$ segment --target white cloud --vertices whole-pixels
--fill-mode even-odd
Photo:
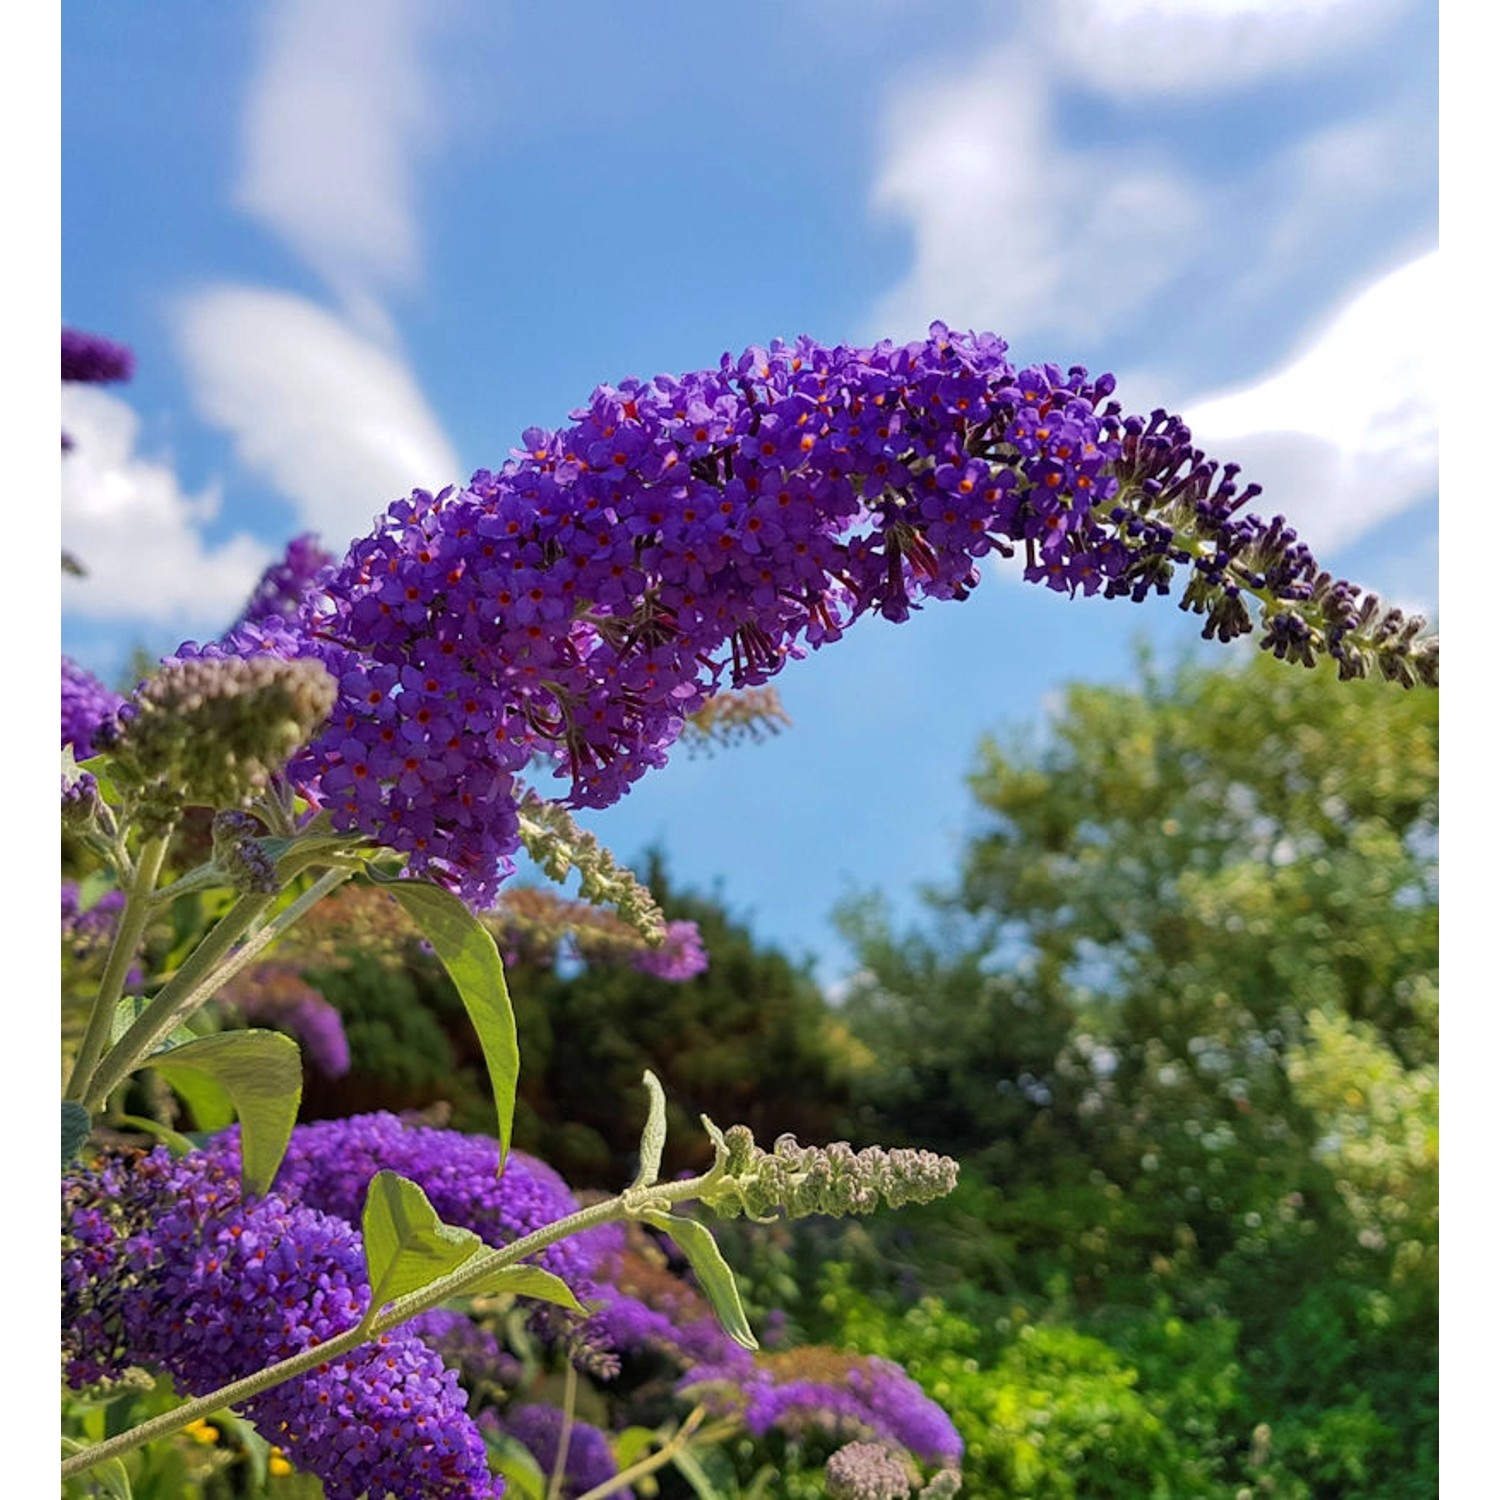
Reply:
[[[89,570],[86,579],[64,578],[66,608],[81,618],[141,621],[184,633],[216,633],[230,622],[270,558],[264,545],[241,533],[212,548],[203,541],[199,528],[217,514],[220,499],[213,490],[194,496],[184,492],[170,463],[136,453],[140,419],[124,401],[93,386],[64,385],[62,395],[63,426],[77,446],[63,458],[62,542]]]
[[[339,551],[352,537],[364,533],[390,502],[418,486],[434,490],[461,477],[458,460],[404,362],[386,346],[354,332],[342,320],[298,296],[246,287],[220,286],[187,297],[178,311],[177,334],[200,416],[232,433],[240,461],[269,480],[298,507],[300,523],[319,532],[329,549]]]
[[[291,246],[352,304],[375,311],[374,294],[380,287],[410,283],[420,267],[421,249],[416,202],[416,170],[421,154],[435,144],[442,115],[434,86],[420,65],[425,36],[436,10],[421,0],[282,0],[266,13],[262,60],[250,88],[243,119],[242,168],[235,195],[236,203]]]
[[[1410,0],[1052,0],[1027,12],[1032,45],[1044,47],[1066,73],[1096,91],[1130,103],[1150,96],[1216,94],[1312,67],[1336,65],[1351,49],[1376,36],[1410,5]]]
[[[1366,288],[1284,368],[1249,388],[1183,403],[1183,413],[1200,445],[1213,457],[1237,461],[1266,491],[1252,506],[1259,514],[1284,513],[1317,554],[1340,547],[1436,492],[1438,371],[1434,340],[1441,288],[1438,255],[1433,251]]]
[[[1105,332],[1113,320],[1129,315],[1170,280],[1210,219],[1208,196],[1151,154],[1111,150],[1074,151],[1063,148],[1055,136],[1046,70],[1018,48],[1004,47],[987,55],[966,73],[932,80],[899,98],[888,121],[889,152],[873,190],[876,207],[909,222],[915,242],[912,271],[880,301],[872,321],[880,336],[916,336],[938,315],[955,325],[999,328],[1013,340],[1041,329],[1078,337]]]

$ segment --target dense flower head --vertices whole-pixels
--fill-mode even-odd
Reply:
[[[128,347],[98,335],[64,327],[61,332],[61,379],[65,382],[92,383],[109,383],[129,380],[134,372],[134,354]]]
[[[846,1444],[832,1455],[825,1466],[830,1500],[907,1500],[911,1493],[911,1472],[909,1463],[885,1444],[864,1442]]]
[[[511,1151],[500,1174],[499,1143],[492,1138],[405,1123],[396,1115],[383,1112],[296,1126],[276,1181],[277,1191],[288,1199],[359,1224],[368,1185],[378,1171],[391,1170],[419,1185],[445,1223],[470,1230],[497,1248],[578,1211],[578,1204],[560,1176],[545,1164],[521,1152]],[[617,1247],[619,1230],[608,1225],[558,1242],[540,1252],[537,1262],[575,1287],[587,1285],[600,1259]],[[238,1130],[218,1136],[206,1149],[216,1159],[238,1167]]]
[[[317,660],[220,656],[184,652],[163,662],[121,711],[122,728],[116,746],[116,774],[131,793],[143,826],[169,826],[179,817],[184,803],[231,809],[264,791],[290,757],[327,718],[335,693],[333,680]]]
[[[616,1476],[618,1469],[606,1435],[597,1428],[580,1420],[574,1420],[570,1430],[561,1491],[562,1500],[573,1500]],[[550,1475],[556,1462],[562,1435],[563,1413],[556,1407],[540,1404],[523,1404],[506,1409],[500,1420],[501,1429],[525,1447],[536,1460],[544,1474]],[[628,1487],[614,1492],[628,1500],[635,1492]]]
[[[707,1365],[688,1370],[678,1386],[742,1413],[747,1429],[758,1438],[774,1429],[787,1434],[816,1430],[837,1438],[878,1440],[901,1447],[925,1462],[952,1464],[960,1460],[964,1444],[948,1416],[900,1366],[886,1359],[817,1346],[759,1355],[748,1373],[739,1364],[726,1368]]]
[[[1246,598],[1262,602],[1266,645],[1297,660],[1326,651],[1354,674],[1375,667],[1404,681],[1435,677],[1436,655],[1411,624],[1351,587],[1322,576],[1283,522],[1242,517],[1234,470],[1206,461],[1179,419],[1126,417],[1110,399],[1114,378],[1046,364],[1017,369],[1000,339],[934,325],[926,341],[831,349],[805,337],[723,358],[717,368],[599,387],[564,429],[528,428],[509,462],[462,487],[404,498],[325,576],[287,632],[232,637],[227,650],[317,656],[337,677],[340,697],[328,728],[295,763],[294,774],[340,829],[359,830],[408,855],[412,871],[448,881],[478,909],[490,905],[518,844],[522,776],[535,762],[553,767],[571,807],[608,806],[665,756],[687,720],[722,690],[762,686],[790,659],[835,640],[865,612],[901,621],[925,601],[966,598],[986,556],[1024,554],[1024,577],[1064,592],[1143,598],[1190,568],[1185,607],[1208,613],[1208,631],[1225,639],[1252,629]]]
[[[114,1158],[64,1177],[63,1319],[66,1371],[74,1384],[119,1376],[131,1364],[163,1371],[187,1394],[204,1394],[353,1328],[370,1302],[359,1235],[348,1222],[273,1194],[246,1202],[233,1167],[201,1151],[176,1160],[162,1147],[142,1159]],[[392,1495],[417,1500],[502,1495],[504,1483],[488,1473],[482,1436],[467,1415],[459,1378],[412,1332],[401,1328],[243,1402],[246,1415],[301,1468],[320,1477],[329,1500]]]
[[[72,746],[76,760],[83,761],[105,749],[117,728],[117,716],[125,701],[121,696],[109,690],[91,673],[64,655],[61,660],[61,747]]]

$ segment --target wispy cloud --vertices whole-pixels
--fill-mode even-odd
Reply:
[[[908,223],[914,240],[912,269],[878,304],[871,323],[884,334],[914,335],[939,315],[956,324],[997,327],[1014,339],[1042,330],[1073,336],[1107,331],[1113,318],[1130,314],[1159,290],[1181,265],[1181,246],[1198,242],[1210,208],[1208,196],[1151,150],[1067,150],[1056,136],[1053,92],[1037,58],[1009,45],[993,51],[961,75],[933,78],[896,101],[887,124],[888,151],[873,191],[875,207]]]
[[[419,485],[433,490],[460,477],[458,460],[404,361],[388,347],[354,331],[338,317],[293,294],[222,285],[186,298],[179,309],[177,331],[200,416],[232,433],[240,462],[265,476],[296,505],[302,522],[320,532],[326,544],[338,551],[351,537],[368,531],[372,521],[392,501]]]
[[[349,304],[367,310],[383,290],[411,284],[422,265],[416,175],[423,154],[436,144],[441,116],[435,87],[421,63],[436,7],[419,0],[282,0],[265,12],[263,50],[249,87],[243,120],[241,167],[234,202],[299,254]]]
[[[1254,507],[1263,514],[1285,513],[1316,552],[1325,553],[1356,540],[1381,522],[1436,494],[1438,481],[1438,373],[1435,340],[1441,288],[1438,256],[1434,251],[1387,276],[1358,295],[1284,368],[1249,388],[1184,402],[1183,411],[1198,441],[1210,454],[1242,463],[1247,477],[1263,484],[1266,494]]]
[[[168,458],[138,453],[140,419],[124,401],[93,386],[64,386],[62,399],[63,421],[76,446],[63,461],[62,534],[64,546],[86,565],[88,577],[63,581],[67,611],[79,617],[123,621],[178,630],[181,634],[216,633],[227,624],[269,559],[265,546],[241,533],[214,547],[204,541],[199,528],[215,518],[221,501],[213,489],[194,496],[183,491]]]
[[[1338,113],[1318,110],[1302,132],[1285,132],[1258,158],[1208,166],[1180,128],[1163,128],[1148,105],[1165,92],[1192,93],[1206,77],[1229,108],[1254,108],[1252,87],[1302,65],[1336,66],[1356,39],[1375,35],[1409,6],[1402,0],[1362,5],[1340,0],[1304,5],[1226,0],[1072,0],[1069,4],[1025,7],[1016,36],[970,60],[914,82],[887,107],[871,205],[909,230],[910,265],[873,308],[867,333],[914,337],[933,319],[998,329],[1028,352],[1045,337],[1051,356],[1094,358],[1148,332],[1161,357],[1192,326],[1201,362],[1217,341],[1263,340],[1266,328],[1346,276],[1348,265],[1370,266],[1371,246],[1386,242],[1390,257],[1417,251],[1434,209],[1435,135],[1428,96],[1417,86]],[[1100,136],[1101,107],[1111,127]]]
[[[1051,0],[1027,11],[1030,46],[1043,46],[1064,73],[1102,94],[1131,103],[1152,96],[1215,93],[1302,70],[1336,65],[1350,50],[1380,35],[1396,17],[1412,8],[1412,0]]]

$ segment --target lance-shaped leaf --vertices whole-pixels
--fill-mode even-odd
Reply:
[[[362,1217],[362,1230],[368,1278],[372,1289],[371,1317],[387,1302],[427,1286],[462,1265],[483,1247],[481,1239],[473,1231],[443,1223],[420,1186],[392,1171],[381,1170],[370,1181]]]
[[[665,1093],[654,1072],[648,1069],[644,1074],[643,1080],[649,1096],[648,1118],[641,1137],[639,1170],[633,1186],[637,1188],[649,1187],[657,1182],[667,1129]]]
[[[302,1073],[299,1049],[289,1037],[277,1032],[255,1029],[230,1031],[197,1039],[152,1057],[151,1063],[190,1104],[201,1128],[213,1129],[227,1122],[225,1099],[241,1124],[242,1189],[248,1195],[268,1191],[284,1154],[300,1105]]]
[[[415,880],[398,879],[380,882],[402,905],[419,927],[452,978],[480,1041],[496,1103],[501,1170],[509,1150],[519,1068],[519,1053],[515,1022],[499,952],[494,939],[455,895],[436,886]]]
[[[749,1351],[760,1347],[748,1324],[733,1273],[708,1229],[697,1221],[658,1210],[644,1210],[640,1216],[647,1223],[669,1235],[687,1257],[700,1285],[728,1335]]]
[[[61,1163],[64,1170],[75,1160],[91,1133],[92,1123],[88,1111],[76,1101],[64,1100],[61,1105]]]
[[[581,1315],[587,1311],[564,1281],[540,1267],[513,1264],[503,1266],[464,1289],[466,1295],[494,1295],[505,1294],[529,1297],[554,1304]]]

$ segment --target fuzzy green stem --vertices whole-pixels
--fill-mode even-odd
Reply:
[[[148,840],[141,850],[82,1043],[64,1097],[82,1101],[91,1095],[92,1080],[108,1042],[115,1011],[151,911],[151,899],[170,841],[165,837]]]
[[[418,1314],[472,1289],[502,1268],[516,1263],[560,1240],[603,1223],[630,1218],[647,1209],[658,1209],[699,1196],[723,1174],[722,1160],[700,1177],[641,1190],[634,1189],[547,1225],[500,1248],[479,1251],[455,1271],[395,1301],[367,1326],[365,1320],[346,1332],[201,1397],[189,1401],[122,1434],[70,1456],[62,1464],[61,1477],[65,1479],[181,1429],[224,1408],[241,1403],[282,1382],[358,1348]]]
[[[560,1500],[565,1476],[574,1423],[577,1388],[577,1372],[575,1364],[570,1358],[566,1363],[564,1373],[564,1396],[562,1408],[563,1419],[559,1433],[557,1449],[547,1490],[545,1500]]]
[[[337,868],[326,871],[308,890],[235,950],[235,946],[276,901],[276,895],[242,895],[145,1009],[107,1056],[91,1081],[85,1103],[91,1110],[101,1107],[115,1087],[144,1062],[167,1035],[261,953],[324,896],[350,877],[353,869]]]

